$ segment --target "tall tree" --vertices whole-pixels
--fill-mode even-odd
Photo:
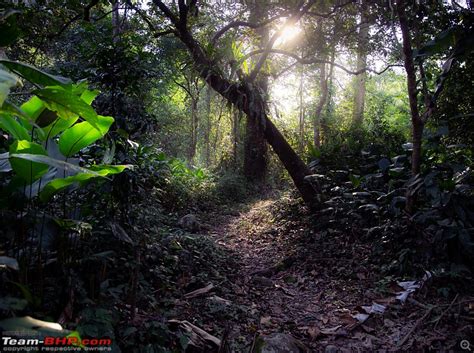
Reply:
[[[407,87],[411,117],[413,150],[412,151],[412,176],[420,175],[422,158],[422,141],[424,126],[432,117],[436,110],[437,100],[445,86],[444,83],[456,61],[467,57],[467,54],[474,50],[474,41],[472,40],[473,20],[470,16],[464,17],[461,11],[460,24],[447,23],[450,27],[446,29],[433,40],[422,46],[419,29],[419,25],[414,18],[408,17],[414,15],[418,18],[428,18],[438,13],[446,13],[445,5],[433,4],[433,8],[409,4],[407,0],[399,0],[397,4],[398,18],[402,35],[403,60],[407,78]],[[447,58],[440,69],[441,73],[436,80],[435,88],[433,92],[429,89],[428,76],[426,72],[427,68],[425,61],[431,55],[447,54]],[[414,210],[414,194],[408,191],[406,208],[409,213]],[[413,48],[413,43],[418,43],[417,47]],[[417,99],[421,92],[421,100]]]
[[[212,88],[207,85],[206,84],[205,105],[205,119],[203,128],[204,158],[204,162],[207,168],[210,166],[210,156],[211,150],[210,152],[211,145],[210,147],[211,121],[211,108]]]
[[[363,69],[367,67],[367,58],[369,38],[369,31],[370,27],[368,21],[369,19],[367,13],[367,0],[363,0],[361,4],[359,29],[357,36],[357,60],[356,58],[357,71],[362,71],[354,77],[354,95],[353,116],[352,118],[353,126],[358,127],[363,123],[364,111],[366,91],[367,72]]]
[[[305,116],[304,93],[304,83],[305,79],[304,74],[304,66],[300,65],[299,69],[300,71],[300,79],[298,92],[299,98],[299,106],[298,129],[298,151],[300,154],[303,153],[305,144]]]
[[[244,175],[250,180],[256,182],[263,182],[265,178],[267,166],[267,145],[261,125],[256,121],[247,116],[246,123],[244,146],[244,168],[243,166]],[[248,0],[247,4],[250,8],[251,14],[249,19],[253,22],[258,22],[267,18],[267,4],[266,0]],[[269,38],[269,30],[268,26],[261,26],[256,29],[256,45],[261,49],[267,45]],[[268,92],[268,77],[265,75],[259,75],[255,82],[257,88],[261,91],[263,96],[267,98]]]
[[[327,55],[324,31],[324,19],[320,18],[318,21],[316,32],[316,46],[323,60],[318,66],[319,70],[319,97],[316,105],[314,118],[313,123],[313,143],[315,147],[320,147],[321,143],[321,136],[322,114],[323,108],[326,102],[328,94],[328,77],[326,74],[326,65]]]
[[[200,99],[200,95],[202,87],[200,84],[200,80],[198,76],[197,77],[193,71],[183,73],[184,82],[175,81],[175,83],[183,89],[186,93],[188,97],[189,101],[189,112],[190,116],[189,133],[190,138],[189,143],[187,154],[188,163],[193,164],[196,153],[198,141],[198,131],[200,122],[199,119],[199,115],[198,104]]]
[[[327,93],[326,103],[324,111],[321,115],[321,129],[322,137],[320,138],[321,144],[326,143],[330,134],[330,130],[329,119],[330,118],[334,108],[333,93],[334,95],[334,68],[335,60],[336,44],[332,41],[331,56],[329,67],[329,71],[327,77],[326,85]]]

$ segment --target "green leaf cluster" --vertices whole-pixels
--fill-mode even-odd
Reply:
[[[11,142],[8,152],[0,155],[0,172],[13,172],[12,184],[17,185],[31,185],[37,182],[40,200],[46,201],[63,189],[76,184],[81,185],[94,178],[105,177],[121,172],[130,166],[93,165],[88,168],[79,166],[73,157],[105,136],[114,122],[112,117],[98,115],[91,105],[99,92],[89,90],[86,83],[73,84],[68,78],[52,75],[27,64],[8,60],[0,60],[0,129],[9,135]],[[18,107],[8,100],[9,90],[19,82],[21,77],[36,87],[31,98]]]

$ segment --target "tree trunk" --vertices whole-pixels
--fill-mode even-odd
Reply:
[[[188,160],[190,165],[194,164],[194,160],[196,153],[197,142],[198,122],[199,122],[198,115],[198,98],[194,97],[191,97],[191,116],[190,143],[188,155]]]
[[[265,180],[267,165],[267,146],[262,129],[258,123],[248,117],[247,116],[246,123],[244,146],[244,164],[243,171],[245,176],[251,181],[262,184]],[[267,7],[265,1],[259,0],[252,0],[249,5],[251,6],[251,20],[257,22],[267,17]],[[255,30],[259,39],[258,46],[264,49],[269,39],[269,29],[266,25]],[[268,92],[268,80],[266,76],[262,75],[256,80],[256,84],[266,96]]]
[[[416,72],[413,57],[409,23],[405,11],[405,7],[406,5],[404,1],[400,1],[397,8],[402,36],[402,41],[404,61],[404,65],[407,76],[407,87],[411,114],[412,130],[412,141],[413,145],[412,158],[412,174],[415,175],[420,173],[421,165],[421,149],[422,137],[424,125],[419,112],[417,97],[417,85]]]
[[[300,68],[300,74],[299,97],[299,113],[298,136],[298,150],[300,154],[302,154],[304,150],[305,142],[305,110],[303,98],[304,75],[304,70],[302,65]]]
[[[319,148],[321,145],[321,131],[322,119],[321,117],[323,108],[326,102],[328,94],[328,87],[326,73],[326,64],[321,62],[320,67],[320,96],[316,107],[314,121],[314,146]]]
[[[243,167],[244,174],[250,181],[258,183],[263,183],[265,180],[267,164],[267,146],[263,130],[259,122],[247,116],[246,123],[244,146],[244,169]]]
[[[353,117],[352,121],[354,127],[360,127],[363,121],[365,101],[367,72],[363,71],[354,78],[354,98]],[[358,36],[357,59],[357,71],[362,70],[367,66],[367,56],[369,36],[369,30],[370,26],[367,22],[366,7],[365,1],[363,1],[360,16],[360,26]]]
[[[115,0],[113,3],[112,8],[112,25],[113,43],[115,43],[119,40],[120,30],[120,20],[119,7],[120,3],[119,0]]]
[[[332,104],[333,84],[334,74],[335,52],[335,46],[333,45],[331,52],[330,66],[329,71],[327,78],[327,91],[326,106],[325,113],[321,115],[321,132],[322,134],[321,143],[326,143],[328,139],[330,133],[329,129],[328,118],[332,113]]]
[[[234,107],[231,112],[232,116],[232,132],[233,150],[232,148],[233,156],[233,165],[234,169],[238,169],[239,152],[240,136],[240,123],[242,116],[242,112],[238,109]]]
[[[206,89],[205,107],[206,111],[206,124],[204,128],[204,160],[206,167],[210,167],[210,143],[211,121],[211,103],[212,89],[207,84]]]
[[[414,176],[420,173],[421,169],[422,139],[424,124],[419,112],[417,96],[417,85],[416,72],[413,57],[412,47],[410,33],[410,29],[405,9],[406,5],[405,1],[401,0],[397,5],[397,9],[402,35],[402,44],[404,60],[404,65],[407,76],[407,87],[411,114],[412,130],[412,141],[413,145],[412,156],[412,175]],[[406,211],[411,214],[414,210],[414,206],[416,197],[407,191]]]

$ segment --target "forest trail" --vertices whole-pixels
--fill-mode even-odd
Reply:
[[[358,337],[352,344],[345,339],[348,333],[340,329],[347,324],[349,312],[348,308],[352,308],[362,299],[367,283],[357,279],[367,277],[362,271],[358,273],[355,281],[340,273],[353,273],[345,268],[346,265],[353,267],[352,263],[343,258],[345,253],[343,248],[337,256],[330,254],[335,248],[330,248],[327,254],[322,248],[306,259],[308,253],[300,250],[302,233],[313,233],[297,221],[293,221],[278,215],[278,206],[274,198],[266,198],[254,202],[241,212],[222,215],[210,233],[217,244],[232,253],[237,264],[237,273],[233,275],[232,288],[238,304],[251,308],[251,324],[236,330],[242,332],[256,330],[260,334],[289,333],[303,342],[312,351],[324,351],[326,347],[331,348],[337,338],[339,350],[343,347],[366,349],[373,349],[372,338],[361,342]],[[309,246],[309,254],[313,250]],[[233,325],[241,325],[236,321]]]
[[[322,228],[314,227],[322,219],[296,211],[291,199],[282,201],[281,194],[279,198],[265,198],[254,202],[239,210],[235,209],[212,215],[210,235],[214,242],[227,253],[234,265],[225,271],[228,282],[216,291],[242,310],[245,314],[235,315],[220,323],[231,330],[229,340],[237,347],[236,352],[248,352],[252,340],[258,335],[268,335],[276,333],[290,334],[305,345],[312,352],[336,352],[369,351],[384,349],[403,351],[407,349],[425,349],[435,342],[453,347],[458,343],[449,336],[449,325],[434,331],[432,321],[425,325],[419,323],[427,306],[414,301],[401,305],[395,302],[397,283],[380,272],[372,246],[347,230],[336,224]],[[371,314],[369,319],[361,323],[353,317],[354,313],[362,312],[362,306],[369,306],[376,302],[385,303],[386,309],[383,315]],[[449,302],[437,302],[441,311]],[[424,300],[432,301],[423,290]]]

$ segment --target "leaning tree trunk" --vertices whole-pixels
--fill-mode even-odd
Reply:
[[[261,183],[265,181],[267,165],[267,146],[262,128],[258,123],[247,116],[246,122],[244,146],[244,162],[243,171],[245,176],[251,181]],[[259,0],[253,0],[249,2],[252,7],[251,17],[255,22],[266,18],[267,12],[265,1]],[[264,49],[269,39],[269,30],[267,26],[263,26],[255,30],[259,39],[259,47]],[[255,83],[264,94],[268,94],[268,79],[264,76],[260,76]]]
[[[366,91],[367,72],[363,69],[367,66],[367,55],[369,35],[369,30],[370,26],[367,22],[366,9],[365,1],[363,1],[360,16],[360,26],[358,36],[357,59],[357,71],[363,71],[354,77],[354,96],[353,117],[352,121],[354,127],[360,127],[363,121]]]
[[[188,29],[185,21],[178,21],[166,5],[159,1],[154,2],[166,15],[173,23],[177,31],[177,35],[182,42],[186,46],[194,61],[195,67],[201,78],[207,82],[213,89],[246,114],[258,124],[262,129],[266,140],[272,147],[292,179],[306,204],[310,207],[317,207],[317,202],[316,197],[320,190],[306,181],[305,177],[311,174],[309,169],[288,143],[266,114],[266,99],[259,90],[256,90],[254,86],[245,81],[238,83],[232,83],[221,75],[219,71],[215,69],[215,63],[204,52],[199,44],[190,33]]]

